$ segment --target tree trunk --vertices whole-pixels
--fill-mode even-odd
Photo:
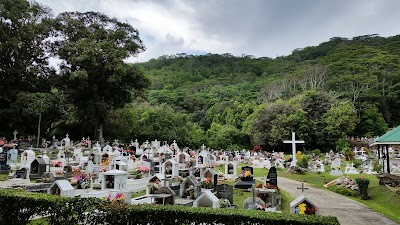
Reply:
[[[40,134],[41,120],[41,115],[43,114],[39,113],[38,129],[37,143],[36,147],[39,147],[40,138]]]
[[[96,130],[95,134],[96,134],[95,138],[100,142],[100,145],[104,146],[105,143],[103,135],[103,130],[104,122],[100,121],[102,122],[99,121],[97,124]]]

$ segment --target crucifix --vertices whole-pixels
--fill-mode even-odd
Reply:
[[[13,141],[14,140],[17,140],[17,136],[16,136],[18,133],[16,129],[13,133],[14,137]]]
[[[291,166],[296,166],[297,161],[296,156],[296,144],[302,144],[306,143],[302,140],[296,140],[295,137],[295,132],[292,132],[292,140],[285,140],[284,143],[292,144],[292,157]]]
[[[205,149],[205,145],[203,143],[202,148],[203,152]]]
[[[297,189],[301,189],[302,191],[303,194],[304,192],[304,190],[308,190],[310,188],[305,188],[304,185],[304,183],[302,183],[302,187],[300,188],[301,187],[297,187]]]

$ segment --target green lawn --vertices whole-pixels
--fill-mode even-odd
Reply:
[[[364,204],[376,211],[381,213],[390,218],[400,223],[400,195],[393,192],[386,188],[385,186],[379,185],[379,180],[376,175],[372,175],[362,174],[365,178],[370,180],[369,189],[368,193],[371,198],[368,200],[363,200],[359,198],[355,197],[347,197]],[[336,176],[331,176],[329,172],[319,174],[313,173],[308,173],[304,175],[289,173],[282,170],[278,170],[278,184],[279,182],[279,177],[283,177],[294,180],[307,183],[315,187],[320,188],[324,188],[323,185],[337,178]],[[267,169],[254,168],[254,172],[257,177],[267,173]],[[356,178],[360,177],[360,175],[346,175],[347,177]]]

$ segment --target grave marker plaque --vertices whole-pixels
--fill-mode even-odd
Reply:
[[[27,170],[26,168],[22,168],[16,171],[16,178],[26,179],[27,177]]]
[[[221,199],[221,198],[225,198],[229,200],[232,205],[233,203],[233,186],[228,184],[222,184],[217,186],[217,197]]]
[[[0,154],[0,166],[5,166],[7,163],[7,153],[3,152],[1,153]]]
[[[271,167],[267,176],[267,180],[268,179],[270,184],[277,186],[277,172],[275,167]]]

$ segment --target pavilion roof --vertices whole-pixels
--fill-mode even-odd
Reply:
[[[375,140],[375,142],[370,145],[373,146],[371,145],[385,144],[389,144],[387,145],[396,144],[400,144],[400,126],[397,127],[389,131]]]

